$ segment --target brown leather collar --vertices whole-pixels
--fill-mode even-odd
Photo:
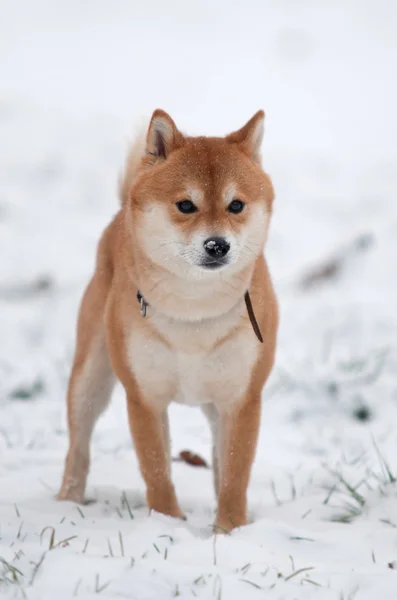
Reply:
[[[254,311],[248,290],[247,290],[244,297],[247,310],[253,330],[259,341],[263,344],[263,338],[257,321],[255,315]],[[147,313],[147,308],[149,304],[144,298],[138,289],[137,298],[140,305],[140,313],[142,317],[146,317]]]

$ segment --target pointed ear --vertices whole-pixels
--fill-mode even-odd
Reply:
[[[164,111],[160,109],[156,109],[153,114],[150,123],[147,135],[146,150],[147,154],[151,155],[155,160],[160,159],[166,159],[171,152],[182,145],[184,140],[183,136],[178,130],[172,118]]]
[[[230,143],[234,143],[239,145],[245,154],[246,154],[255,162],[260,163],[260,148],[262,143],[264,132],[264,124],[265,114],[263,110],[259,110],[241,129],[226,136],[226,140]]]

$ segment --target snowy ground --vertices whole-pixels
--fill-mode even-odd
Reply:
[[[161,2],[86,0],[0,0],[0,598],[40,600],[97,598],[147,600],[178,598],[245,600],[395,600],[397,593],[397,485],[392,474],[397,471],[397,196],[397,85],[397,8],[392,1],[317,0]],[[158,105],[169,111],[184,131],[221,134],[241,125],[261,106],[268,114],[264,158],[277,190],[276,211],[267,253],[280,301],[282,318],[277,364],[264,396],[262,432],[249,494],[251,524],[227,537],[210,535],[215,506],[210,471],[175,463],[174,478],[187,523],[148,513],[127,425],[122,391],[118,389],[111,407],[99,423],[95,435],[89,493],[98,502],[83,508],[55,502],[67,443],[64,396],[73,349],[76,308],[93,263],[96,239],[117,207],[116,182],[126,145],[136,123]],[[210,459],[209,431],[198,410],[174,407],[171,414],[174,455],[185,447]],[[373,245],[348,259],[339,276],[317,289],[302,291],[297,284],[304,273],[363,234],[373,235]]]

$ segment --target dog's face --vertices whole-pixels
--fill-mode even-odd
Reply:
[[[273,189],[269,178],[260,167],[259,150],[263,133],[263,111],[258,113],[240,130],[224,138],[192,138],[183,136],[168,115],[161,111],[155,111],[148,132],[146,152],[142,165],[142,172],[133,190],[131,201],[136,236],[146,255],[155,263],[175,273],[188,278],[213,277],[216,273],[226,271],[237,272],[255,261],[262,252],[267,233],[273,198]]]

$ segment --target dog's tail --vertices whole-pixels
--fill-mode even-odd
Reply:
[[[139,176],[142,160],[145,150],[147,125],[146,127],[141,126],[139,131],[134,141],[131,145],[127,155],[124,170],[119,182],[119,195],[122,206],[126,203],[130,196],[132,188]]]

